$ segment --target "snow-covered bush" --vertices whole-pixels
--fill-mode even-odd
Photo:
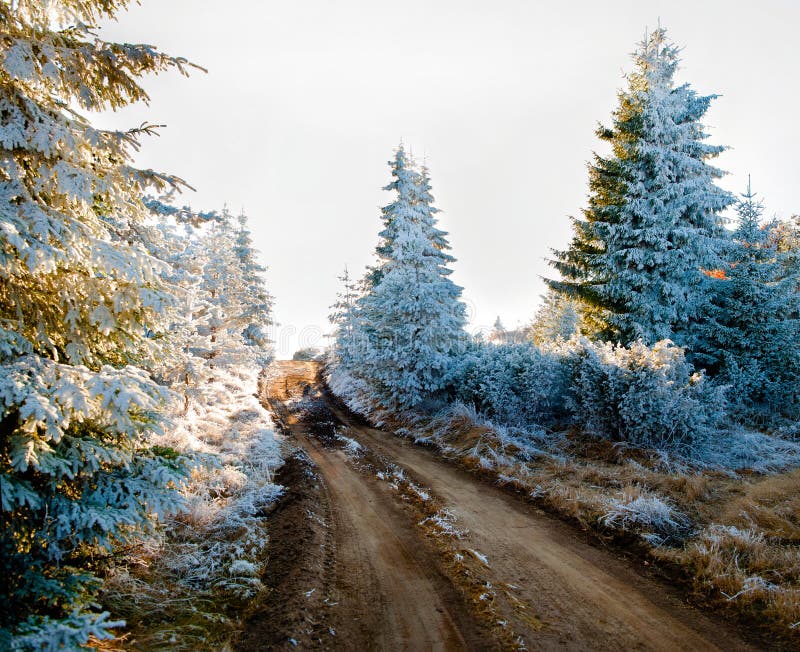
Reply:
[[[118,560],[105,581],[101,595],[103,606],[117,616],[123,617],[142,649],[219,650],[236,627],[236,616],[264,588],[261,580],[268,542],[265,514],[282,489],[274,483],[274,474],[281,462],[279,444],[266,411],[255,394],[259,368],[252,364],[247,367],[215,368],[215,377],[204,389],[201,400],[190,400],[187,412],[176,421],[166,440],[172,449],[204,455],[213,462],[196,468],[183,492],[187,509],[168,520],[165,528]]]
[[[688,451],[702,448],[705,441],[713,437],[725,413],[724,388],[714,387],[685,360],[684,350],[665,339],[650,348],[638,341],[628,347],[580,342],[571,357],[572,381],[568,401],[576,423],[587,432],[616,441],[657,448]]]
[[[692,461],[732,470],[749,470],[758,473],[768,474],[800,466],[800,443],[789,441],[780,437],[749,430],[738,425],[725,430],[724,437],[713,438]]]
[[[606,527],[628,530],[637,529],[648,531],[647,535],[660,537],[673,535],[686,528],[689,522],[686,517],[675,510],[668,502],[661,498],[635,490],[626,492],[620,497],[609,500],[607,510],[600,518],[600,523]]]
[[[474,345],[459,361],[453,373],[451,382],[456,399],[474,405],[477,410],[498,422],[518,426],[536,425],[547,426],[565,415],[564,399],[568,380],[568,368],[563,354],[555,350],[540,349],[531,344],[510,344],[498,345],[479,343]]]
[[[342,365],[331,365],[328,369],[327,382],[334,394],[343,400],[350,410],[363,417],[373,417],[374,403],[372,399],[372,391],[370,385],[363,379],[350,374]]]

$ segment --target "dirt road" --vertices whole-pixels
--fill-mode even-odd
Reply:
[[[304,507],[318,532],[304,538],[294,564],[303,566],[272,584],[276,603],[252,616],[239,648],[250,649],[259,640],[268,647],[434,650],[480,649],[653,650],[733,650],[751,649],[732,632],[682,603],[676,591],[640,574],[625,560],[581,541],[572,528],[515,498],[478,480],[430,452],[396,436],[364,426],[329,399],[317,381],[318,366],[312,363],[277,362],[263,391],[268,406],[310,459],[307,483],[318,488]],[[434,531],[421,526],[433,520],[444,524]]]

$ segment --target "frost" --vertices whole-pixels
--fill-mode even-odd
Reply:
[[[751,576],[744,579],[743,588],[733,595],[729,595],[723,592],[722,593],[727,599],[728,601],[732,601],[745,594],[753,591],[766,592],[773,591],[780,588],[776,585],[759,576]]]
[[[451,363],[465,341],[465,306],[460,300],[461,289],[450,280],[448,266],[454,259],[446,252],[449,248],[445,233],[437,228],[428,174],[425,167],[418,171],[401,145],[390,165],[394,181],[385,188],[395,193],[393,202],[383,208],[383,228],[377,249],[378,265],[369,270],[358,294],[346,274],[344,291],[336,305],[333,317],[337,328],[336,343],[333,350],[334,365],[353,378],[350,387],[364,393],[364,399],[397,408],[419,405],[444,388]]]
[[[725,403],[723,389],[713,386],[686,361],[684,350],[666,340],[649,347],[638,341],[627,347],[582,342],[576,348],[573,360],[573,384],[570,388],[569,405],[577,422],[588,432],[610,439],[659,449],[664,448],[695,455],[702,450],[715,435],[724,415]]]
[[[359,442],[354,439],[345,436],[341,434],[337,434],[337,439],[343,443],[344,443],[344,448],[347,453],[348,454],[353,457],[357,457],[363,453],[363,446]]]
[[[452,537],[456,539],[461,539],[469,532],[456,527],[457,520],[450,510],[446,509],[439,509],[435,514],[420,521],[419,525],[429,525],[433,526],[436,535]]]
[[[635,527],[654,529],[658,535],[672,535],[686,528],[689,522],[687,518],[673,509],[666,501],[655,496],[639,495],[625,495],[620,498],[609,501],[608,510],[599,520],[606,527],[617,528],[628,530]],[[659,541],[653,538],[653,542]]]
[[[733,426],[717,439],[711,442],[696,458],[696,463],[736,470],[750,470],[760,473],[772,473],[793,468],[800,467],[800,442],[787,441],[778,437]]]

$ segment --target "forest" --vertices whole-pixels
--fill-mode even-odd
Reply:
[[[375,261],[356,278],[345,268],[330,318],[333,332],[328,350],[296,355],[318,368],[326,391],[363,422],[423,447],[478,478],[673,574],[695,606],[755,632],[757,648],[797,644],[800,619],[800,217],[768,217],[755,179],[734,196],[718,184],[725,172],[713,164],[728,145],[711,143],[703,120],[716,95],[700,95],[687,83],[676,83],[681,52],[660,26],[637,43],[613,112],[596,130],[598,152],[588,164],[587,203],[572,221],[572,240],[553,244],[546,292],[527,327],[506,330],[499,319],[489,337],[470,335],[462,289],[451,278],[455,256],[437,215],[431,170],[400,143],[391,155],[385,189],[391,198],[376,217]],[[179,176],[136,167],[136,155],[157,124],[112,132],[93,125],[92,113],[149,100],[141,80],[150,73],[203,74],[198,65],[148,46],[103,41],[91,25],[123,14],[127,0],[0,0],[0,495],[2,499],[0,648],[9,650],[120,649],[222,649],[236,639],[274,587],[269,585],[272,511],[291,493],[277,477],[299,448],[266,389],[276,362],[269,336],[274,303],[246,213],[190,208],[179,195],[191,187]],[[286,405],[305,418],[321,405],[309,385]],[[422,514],[448,537],[459,531],[446,510]],[[400,472],[392,483],[427,502],[428,492]],[[367,453],[341,426],[338,442],[356,459]],[[501,647],[526,649],[520,638],[504,634]]]

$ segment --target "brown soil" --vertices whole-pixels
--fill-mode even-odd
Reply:
[[[684,603],[676,590],[642,574],[629,561],[582,541],[575,529],[438,458],[435,454],[393,435],[367,427],[324,395],[317,378],[319,367],[316,363],[282,362],[274,365],[261,393],[277,419],[316,465],[315,472],[293,470],[300,462],[291,460],[279,481],[290,488],[272,518],[269,570],[265,580],[272,593],[247,623],[238,649],[293,649],[292,639],[302,647],[406,650],[509,648],[515,643],[528,649],[750,650],[736,634]],[[423,531],[409,498],[376,477],[375,467],[391,462],[402,469],[413,484],[427,492],[436,509],[448,509],[462,535],[446,541]],[[353,461],[334,441],[334,427],[369,450],[368,460]],[[285,400],[305,393],[317,396],[322,408],[316,413],[289,407]]]

